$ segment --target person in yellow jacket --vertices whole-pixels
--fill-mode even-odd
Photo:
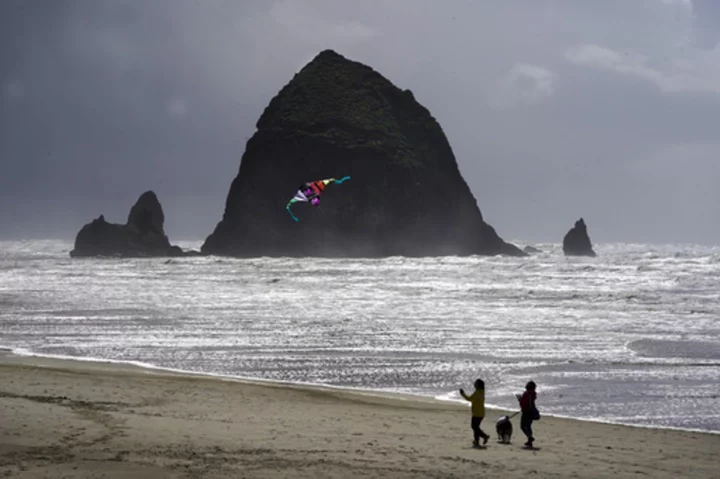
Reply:
[[[469,396],[465,393],[463,389],[460,389],[460,393],[463,398],[471,402],[471,409],[472,415],[471,422],[471,426],[474,436],[473,447],[480,447],[478,439],[483,438],[483,444],[486,444],[490,436],[485,433],[480,427],[482,421],[485,415],[485,386],[484,381],[480,379],[476,379],[474,383],[475,391]]]

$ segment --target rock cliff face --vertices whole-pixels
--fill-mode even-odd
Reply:
[[[154,192],[149,191],[142,194],[130,211],[126,225],[108,223],[102,215],[84,226],[76,236],[75,247],[69,254],[73,257],[104,256],[137,257],[162,256],[179,256],[184,253],[179,247],[171,245],[164,231],[164,214],[161,206]]]
[[[595,257],[597,254],[593,251],[591,241],[587,232],[587,228],[583,218],[580,218],[575,224],[575,225],[565,236],[563,240],[563,251],[566,256],[590,256]]]
[[[461,175],[451,148],[439,124],[408,90],[401,90],[368,66],[349,60],[327,49],[313,59],[273,98],[257,123],[257,131],[247,143],[238,174],[232,183],[222,219],[202,247],[203,253],[245,257],[254,256],[409,256],[495,254],[526,255],[520,249],[504,242],[484,220],[471,192]],[[292,208],[300,221],[295,223],[285,210],[285,205],[303,183],[332,177],[341,178],[348,174],[352,179],[340,185],[329,185],[322,193],[319,207],[300,202]]]

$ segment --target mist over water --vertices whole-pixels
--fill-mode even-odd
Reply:
[[[485,379],[489,404],[516,409],[515,395],[530,378],[538,382],[538,404],[543,413],[634,424],[720,430],[720,248],[685,245],[594,245],[599,258],[565,258],[558,244],[537,245],[545,252],[528,258],[466,257],[359,259],[276,258],[238,259],[210,257],[166,259],[69,259],[70,243],[55,241],[0,242],[0,347],[40,354],[132,361],[188,371],[405,392],[457,400],[459,387],[469,389],[476,376]]]

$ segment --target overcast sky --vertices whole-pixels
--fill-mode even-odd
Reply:
[[[422,0],[0,0],[0,238],[47,237],[72,239],[81,225],[103,213],[112,222],[124,222],[131,205],[144,190],[154,189],[163,205],[170,240],[206,238],[222,215],[229,185],[237,173],[245,144],[266,104],[301,67],[326,47],[373,67],[399,87],[410,89],[441,123],[485,218],[504,239],[532,242],[559,241],[578,217],[585,217],[593,242],[686,242],[720,244],[720,3],[712,0],[528,0],[524,1]]]

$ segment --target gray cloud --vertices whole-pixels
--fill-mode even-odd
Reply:
[[[505,238],[558,241],[579,215],[585,217],[595,241],[716,242],[720,234],[720,211],[716,184],[720,178],[720,146],[716,134],[720,111],[720,56],[718,46],[720,7],[713,1],[659,0],[580,2],[569,0],[495,2],[408,0],[362,2],[327,0],[232,1],[156,0],[82,1],[4,0],[0,9],[0,236],[72,236],[82,223],[101,213],[120,222],[135,199],[145,189],[155,189],[164,205],[170,237],[205,237],[222,215],[225,197],[254,124],[273,95],[317,52],[327,47],[372,66],[402,88],[410,88],[441,123],[484,214]]]
[[[488,92],[488,103],[492,106],[502,109],[537,103],[553,94],[555,79],[554,73],[544,67],[522,63],[516,63],[509,71],[498,80],[497,90]]]

